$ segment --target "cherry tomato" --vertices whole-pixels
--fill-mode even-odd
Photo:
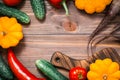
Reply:
[[[9,6],[15,6],[20,4],[22,0],[3,0],[4,4],[8,5]]]
[[[86,69],[79,67],[76,67],[72,68],[69,72],[69,76],[70,80],[86,80],[87,74],[87,73]]]

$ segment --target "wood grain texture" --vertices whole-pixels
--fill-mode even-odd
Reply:
[[[97,59],[101,59],[102,60],[106,58],[110,58],[111,60],[116,62],[120,64],[120,57],[116,51],[115,49],[111,48],[106,48],[104,49],[99,51],[95,53],[90,56],[89,55],[87,59],[83,59],[77,60],[79,59],[74,59],[60,52],[56,52],[52,55],[51,59],[51,63],[57,67],[62,68],[68,70],[69,70],[75,67],[79,66],[86,69],[88,71],[89,70],[89,66],[90,64],[95,62]]]
[[[70,57],[77,59],[86,59],[87,57],[87,53],[86,49],[89,35],[90,35],[100,22],[104,15],[103,13],[90,15],[85,13],[84,11],[77,10],[75,6],[74,7],[74,2],[72,1],[69,2],[68,5],[70,13],[69,17],[65,16],[65,12],[64,9],[56,9],[54,8],[45,0],[46,8],[46,17],[44,21],[40,21],[36,19],[32,10],[29,0],[25,0],[23,4],[17,8],[29,15],[31,19],[31,23],[27,25],[23,25],[23,30],[24,36],[23,40],[21,40],[20,44],[15,47],[14,46],[14,51],[19,60],[20,60],[27,69],[38,77],[44,77],[42,73],[41,72],[40,74],[35,65],[35,61],[38,59],[45,59],[49,61],[50,61],[52,54],[57,51],[64,53]],[[114,40],[110,39],[110,40],[100,43],[102,44],[97,45],[97,47],[96,51],[100,50],[107,47],[113,47],[119,52],[120,52],[119,48],[120,48],[119,44],[120,44],[118,40]],[[118,22],[119,22],[120,16],[116,16],[118,17],[113,21],[112,21],[108,30],[102,33],[104,34],[108,33],[112,29],[111,27]],[[64,70],[58,68],[58,70],[66,76],[68,77],[68,72]]]

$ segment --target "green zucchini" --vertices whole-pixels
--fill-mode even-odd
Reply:
[[[38,69],[40,69],[40,71],[42,71],[46,76],[52,80],[68,80],[68,78],[61,74],[51,63],[43,59],[39,60],[36,60],[36,63],[35,63]]]
[[[30,1],[34,14],[36,17],[37,18],[40,20],[43,20],[45,17],[45,12],[46,14],[45,8],[45,4],[44,0],[30,0]]]
[[[2,3],[0,3],[0,14],[3,15],[11,17],[15,17],[15,18],[19,20],[17,21],[19,21],[26,24],[30,22],[30,20],[29,16],[25,13],[17,9],[10,7],[7,6]]]
[[[13,79],[13,74],[11,70],[7,64],[4,60],[0,54],[0,76],[7,79],[8,80]]]

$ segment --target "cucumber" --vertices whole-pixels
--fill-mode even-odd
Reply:
[[[43,20],[45,17],[45,12],[46,14],[45,8],[45,4],[44,0],[30,0],[30,1],[34,14],[36,17],[37,18],[40,20]]]
[[[2,77],[7,79],[8,80],[12,79],[13,80],[13,74],[11,70],[7,64],[4,60],[0,54],[0,73],[1,79]]]
[[[40,71],[42,71],[46,76],[52,80],[68,80],[68,78],[61,74],[51,63],[43,59],[39,60],[36,60],[36,63],[35,63],[38,69],[40,69]]]
[[[0,80],[6,80],[6,79],[0,76]]]
[[[10,7],[7,6],[2,3],[0,3],[0,14],[3,15],[11,17],[16,17],[14,18],[19,19],[17,20],[23,23],[27,24],[31,21],[30,20],[29,16],[25,13],[17,9]]]

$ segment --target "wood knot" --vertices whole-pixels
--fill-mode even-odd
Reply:
[[[77,24],[75,22],[66,20],[67,21],[62,22],[62,25],[66,31],[75,31],[77,27]]]

